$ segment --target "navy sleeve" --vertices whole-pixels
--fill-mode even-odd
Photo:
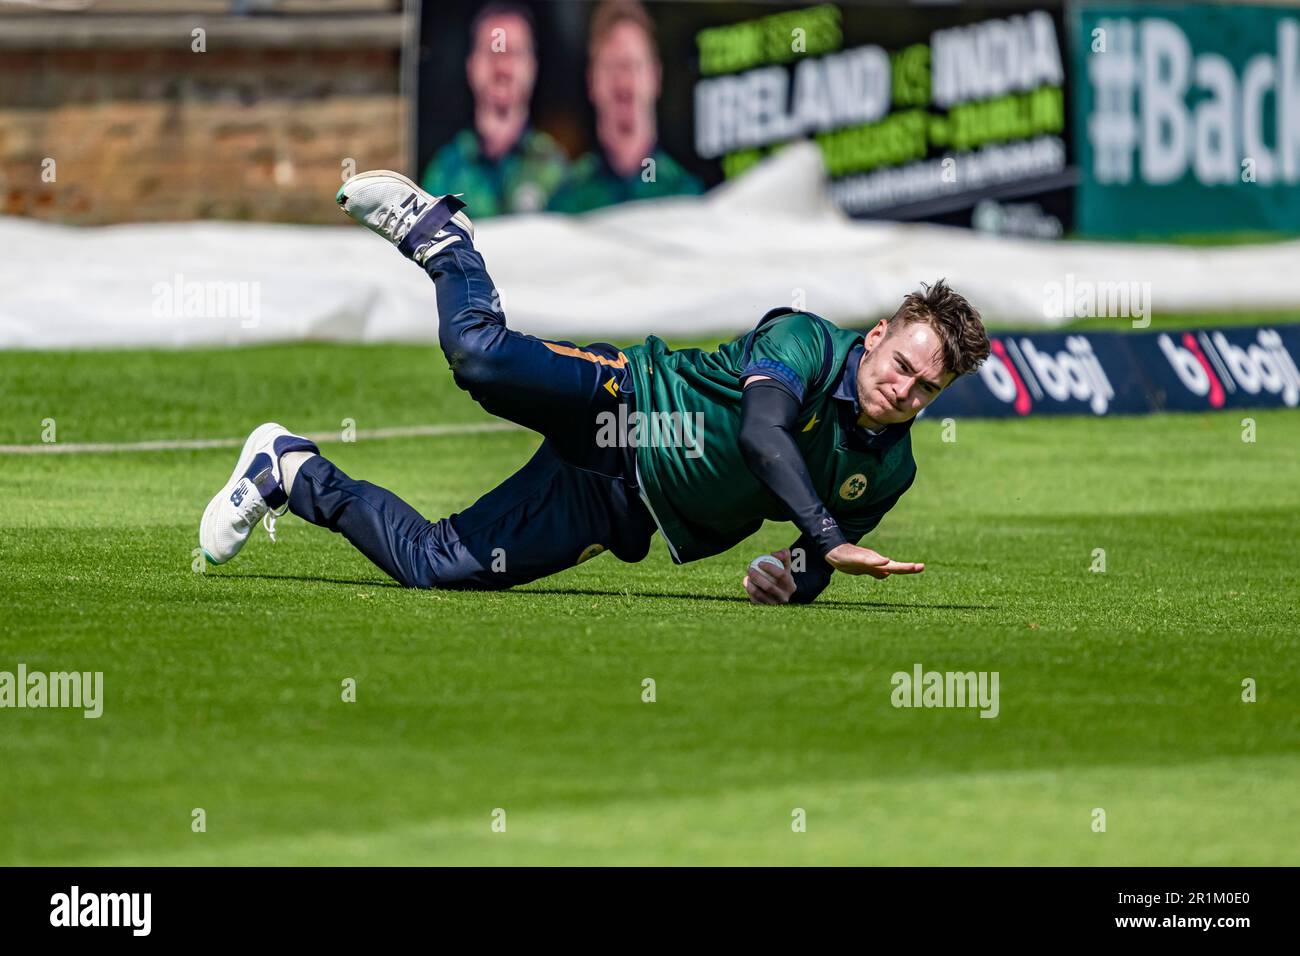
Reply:
[[[775,384],[781,386],[795,400],[796,406],[802,405],[805,395],[805,382],[796,371],[777,359],[762,357],[752,359],[741,375],[742,383],[752,376],[766,376]]]
[[[739,445],[748,467],[784,506],[790,520],[816,545],[816,562],[824,565],[823,556],[846,540],[836,521],[817,494],[792,431],[801,406],[788,389],[772,380],[760,380],[747,386],[743,391]]]
[[[769,378],[787,391],[801,405],[806,396],[806,389],[815,381],[825,362],[825,352],[828,342],[821,320],[805,313],[790,313],[760,325],[754,332],[747,348],[748,358],[739,379],[742,384],[751,376],[760,375]]]

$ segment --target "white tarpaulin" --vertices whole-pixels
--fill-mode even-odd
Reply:
[[[888,314],[919,282],[945,277],[992,321],[1049,327],[1063,320],[1046,315],[1080,290],[1122,285],[1148,297],[1152,312],[1300,308],[1300,243],[1212,248],[1012,240],[938,226],[855,222],[838,213],[823,197],[819,151],[805,144],[789,149],[707,196],[631,204],[577,217],[544,214],[493,219],[477,224],[478,239],[511,326],[541,336],[632,340],[650,333],[675,336],[745,330],[772,306],[795,305],[847,324]],[[141,224],[81,229],[0,217],[0,348],[226,345],[301,340],[436,342],[436,301],[431,281],[380,238],[343,219],[339,227],[225,223]]]

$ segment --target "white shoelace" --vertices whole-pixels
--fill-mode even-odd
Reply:
[[[381,228],[385,231],[391,231],[392,242],[401,242],[414,224],[415,218],[410,210],[394,205],[388,205],[384,209],[381,221]]]
[[[276,542],[276,534],[277,518],[285,513],[288,509],[287,502],[278,512],[273,509],[268,509],[262,519],[262,523],[272,543]]]
[[[249,488],[244,499],[237,507],[234,527],[252,529],[260,516],[259,512],[266,508],[266,504],[255,488]]]
[[[404,240],[418,219],[411,210],[391,204],[383,208],[380,226],[385,232],[391,232],[392,242],[399,244]],[[461,240],[461,236],[443,229],[439,231],[431,238],[414,251],[412,259],[422,266],[428,258],[449,246]]]

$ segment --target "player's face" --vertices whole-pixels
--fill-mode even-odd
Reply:
[[[521,106],[526,107],[531,96],[536,74],[536,63],[531,32],[526,21],[517,15],[507,14],[488,18],[479,26],[467,64],[467,79],[477,103],[502,112]]]
[[[939,337],[928,323],[913,322],[891,330],[883,319],[866,335],[865,342],[866,352],[860,364],[857,377],[857,392],[862,414],[861,423],[871,428],[908,421],[926,407],[955,376],[944,370]]]
[[[657,56],[645,31],[635,23],[624,21],[616,25],[595,51],[589,70],[589,86],[592,103],[602,123],[608,123],[616,129],[628,131],[635,130],[646,115],[652,116],[660,89],[661,70]]]

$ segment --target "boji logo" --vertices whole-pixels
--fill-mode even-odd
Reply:
[[[990,350],[996,361],[985,362],[980,371],[982,381],[999,400],[1013,404],[1017,414],[1028,415],[1035,400],[1041,402],[1048,399],[1058,402],[1073,400],[1087,402],[1094,414],[1105,415],[1115,392],[1088,340],[1082,336],[1068,336],[1065,341],[1066,349],[1055,352],[1039,349],[1029,337],[990,340]]]
[[[1256,341],[1245,346],[1233,345],[1222,332],[1182,333],[1177,343],[1170,335],[1162,334],[1157,337],[1158,345],[1183,385],[1195,395],[1205,397],[1212,408],[1221,408],[1225,403],[1227,394],[1241,390],[1250,395],[1258,394],[1261,390],[1280,395],[1286,405],[1294,407],[1300,399],[1300,372],[1277,332],[1272,329],[1259,329],[1256,333]]]
[[[990,338],[991,360],[983,364],[979,371],[982,381],[998,399],[1004,402],[1014,402],[1014,410],[1021,415],[1027,415],[1032,407],[1029,394],[1002,341]]]

